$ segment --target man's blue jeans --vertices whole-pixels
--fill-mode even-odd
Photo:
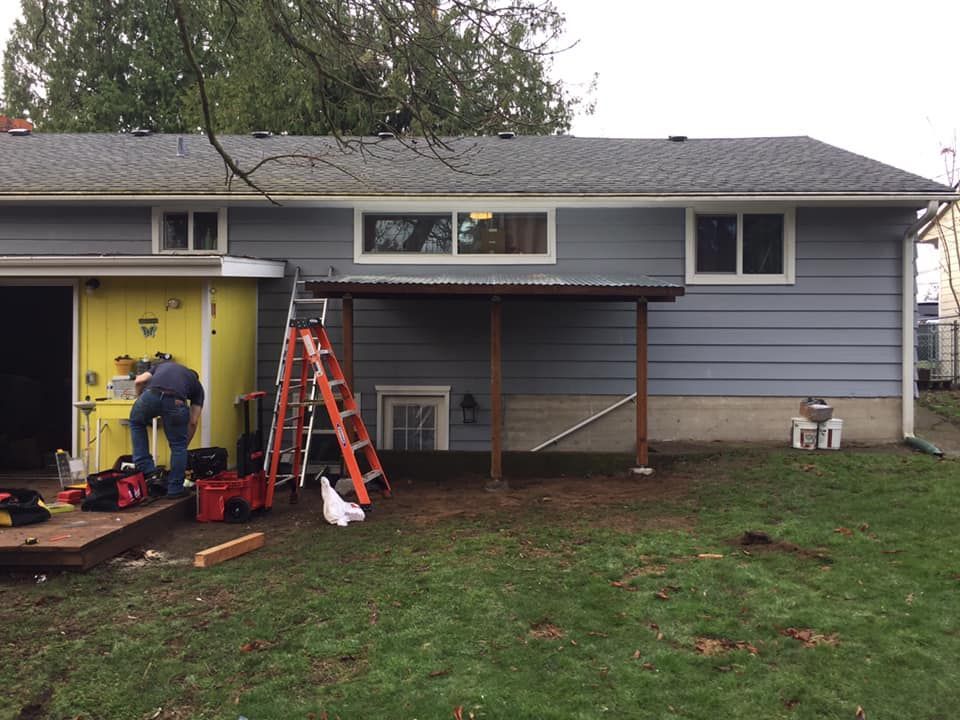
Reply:
[[[150,452],[147,432],[152,426],[152,419],[159,416],[163,422],[163,427],[170,449],[170,466],[167,482],[167,495],[181,494],[184,489],[184,478],[187,461],[187,439],[190,413],[189,405],[169,394],[163,394],[148,389],[135,401],[129,416],[132,439],[133,460],[138,470],[146,473],[155,469],[155,462]]]

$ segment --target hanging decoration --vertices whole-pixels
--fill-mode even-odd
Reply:
[[[140,317],[138,321],[143,335],[146,338],[152,338],[156,337],[159,320],[157,316],[151,313],[147,313]]]

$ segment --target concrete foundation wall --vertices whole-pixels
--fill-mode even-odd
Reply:
[[[649,398],[648,412],[650,441],[725,441],[790,442],[791,417],[797,416],[801,397],[698,397],[656,396]],[[622,396],[553,395],[510,395],[505,398],[505,445],[507,450],[528,450],[620,400]],[[835,417],[844,420],[843,442],[878,443],[900,440],[901,401],[895,398],[842,398],[828,400],[835,407]],[[635,445],[635,404],[630,402],[553,445],[548,449],[566,451],[631,452]]]

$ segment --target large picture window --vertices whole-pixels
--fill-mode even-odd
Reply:
[[[550,210],[517,211],[513,210],[462,209],[454,211],[428,212],[389,212],[356,210],[357,245],[354,259],[359,263],[443,263],[486,264],[555,263],[554,211]]]
[[[750,211],[720,211],[688,209],[686,217],[686,282],[692,284],[793,284],[795,280],[795,216],[793,208]]]

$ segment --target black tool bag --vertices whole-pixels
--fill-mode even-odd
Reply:
[[[212,477],[227,469],[227,460],[228,454],[226,449],[221,447],[192,449],[188,451],[187,468],[190,472],[193,481]]]
[[[37,491],[26,489],[6,489],[0,488],[0,518],[0,526],[9,525],[14,527],[42,522],[48,520],[52,515],[44,505],[42,496]]]

